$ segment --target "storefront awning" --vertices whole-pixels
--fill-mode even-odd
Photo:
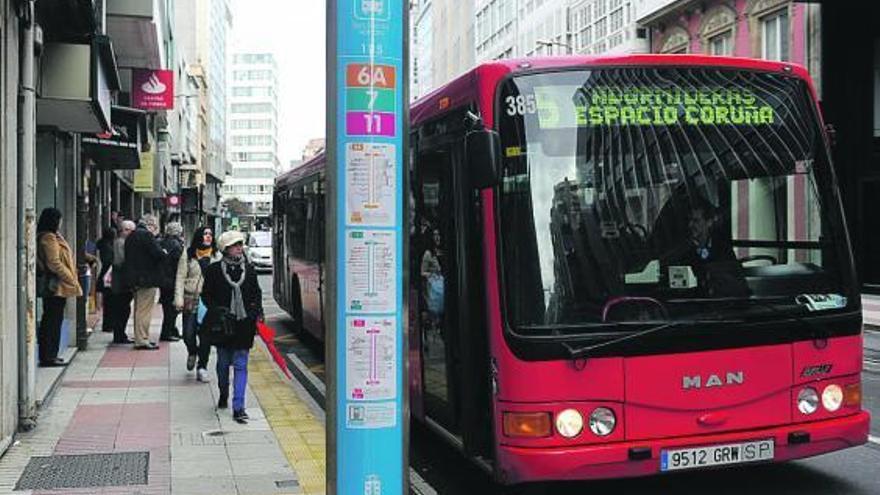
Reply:
[[[103,170],[132,170],[140,168],[142,145],[146,136],[146,112],[126,107],[112,106],[112,133],[96,135],[83,135],[82,140],[84,153],[95,162],[97,168]]]

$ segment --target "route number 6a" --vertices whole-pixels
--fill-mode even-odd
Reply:
[[[373,86],[388,87],[388,81],[385,72],[385,68],[381,66],[374,66],[364,65],[357,74],[358,83],[364,86]]]
[[[510,96],[506,97],[505,102],[507,106],[507,115],[512,117],[513,116],[531,114],[535,114],[537,111],[537,104],[535,94],[528,95]]]

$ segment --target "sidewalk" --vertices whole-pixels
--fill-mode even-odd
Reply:
[[[91,335],[88,351],[77,353],[52,395],[42,407],[35,430],[17,435],[15,443],[0,460],[0,493],[29,494],[148,494],[213,495],[324,494],[324,431],[320,410],[280,374],[259,340],[251,354],[247,407],[251,420],[246,426],[233,422],[230,410],[216,410],[215,354],[209,367],[212,383],[201,384],[185,369],[186,351],[182,342],[162,345],[159,351],[133,351],[130,345],[110,346],[111,335],[97,331]],[[154,313],[152,336],[158,338],[161,310]]]

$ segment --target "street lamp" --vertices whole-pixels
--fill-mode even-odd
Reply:
[[[538,39],[536,42],[536,46],[547,46],[545,47],[560,46],[566,48],[568,54],[573,54],[573,47],[569,44],[557,41],[549,40]]]

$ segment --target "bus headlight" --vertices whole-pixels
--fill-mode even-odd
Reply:
[[[802,414],[809,415],[814,413],[818,409],[819,401],[819,397],[817,391],[810,387],[808,387],[801,390],[798,395],[797,402],[798,409]]]
[[[556,428],[560,435],[566,438],[574,438],[582,432],[584,425],[584,420],[582,415],[577,411],[573,409],[566,409],[557,415],[556,420]]]
[[[599,407],[592,412],[589,419],[589,429],[596,435],[602,437],[606,436],[612,433],[616,425],[616,418],[613,411],[604,407]]]
[[[826,386],[822,394],[822,403],[825,409],[831,412],[837,411],[841,406],[843,402],[844,396],[842,388],[836,384],[831,384]]]

